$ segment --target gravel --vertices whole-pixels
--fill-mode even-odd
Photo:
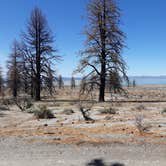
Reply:
[[[99,166],[165,166],[166,160],[166,145],[161,145],[139,144],[140,145],[134,144],[118,144],[92,145],[75,145],[57,144],[35,143],[29,143],[20,139],[20,138],[11,137],[9,138],[0,138],[0,166],[86,166],[90,165]]]

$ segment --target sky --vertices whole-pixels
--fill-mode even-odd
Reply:
[[[0,0],[0,64],[6,72],[6,62],[11,51],[11,46],[14,39],[20,39],[20,35],[22,31],[25,31],[26,24],[30,15],[32,9],[36,6],[42,10],[47,19],[49,26],[55,37],[54,47],[58,50],[57,54],[61,55],[63,60],[59,63],[56,63],[55,68],[58,75],[60,74],[65,77],[69,77],[76,68],[78,64],[79,60],[78,52],[84,48],[85,37],[82,33],[87,22],[86,15],[86,6],[89,0]],[[125,42],[127,47],[123,50],[123,56],[127,65],[127,72],[129,76],[153,76],[166,75],[166,12],[165,8],[166,4],[166,0],[116,0],[122,12],[122,23],[121,28],[127,37]]]

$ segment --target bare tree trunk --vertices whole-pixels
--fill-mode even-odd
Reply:
[[[103,7],[104,7],[103,11],[103,15],[101,15],[99,26],[100,31],[101,45],[102,49],[101,56],[102,57],[101,64],[101,71],[100,80],[99,95],[99,102],[104,102],[105,100],[105,88],[106,80],[105,82],[106,78],[106,29],[105,31],[106,27],[106,19],[105,21],[106,17],[105,4],[105,0],[104,0],[103,4],[104,3]]]
[[[104,102],[105,100],[105,78],[101,78],[100,83],[101,81],[101,84],[99,88],[99,102]]]
[[[41,86],[41,74],[40,76],[41,70],[41,65],[40,54],[39,47],[37,47],[36,50],[36,55],[37,53],[36,60],[36,71],[37,71],[35,83],[36,84],[35,87],[35,100],[38,101],[40,100]]]
[[[105,78],[106,72],[105,65],[105,64],[104,61],[101,67],[101,73],[100,80],[99,95],[99,102],[104,102],[105,100],[105,81],[106,83]]]
[[[17,98],[17,91],[18,87],[17,89],[17,83],[15,79],[14,82],[13,86],[14,84],[13,89],[13,97],[16,98]]]
[[[40,75],[39,73],[36,79],[35,92],[35,100],[38,101],[41,99],[40,95],[41,89],[40,76]]]
[[[78,72],[84,72],[85,76],[84,77],[87,81],[86,86],[93,85],[97,85],[99,89],[99,102],[104,102],[105,98],[106,82],[110,74],[116,74],[121,85],[122,76],[124,81],[127,79],[126,72],[126,65],[121,55],[124,44],[125,34],[119,29],[121,20],[120,19],[121,13],[115,1],[111,0],[91,0],[88,6],[88,21],[89,19],[88,27],[85,29],[86,41],[85,49],[80,52],[81,56],[80,64],[77,69]],[[116,86],[117,81],[111,80],[111,85]],[[118,92],[122,89],[121,86],[117,86]],[[86,73],[86,68],[90,68],[90,72]],[[112,72],[115,70],[117,73]]]
[[[34,96],[34,89],[33,78],[31,78],[31,90],[30,95],[31,93],[31,98],[35,97]]]
[[[47,68],[50,67],[50,69],[53,63],[54,65],[54,59],[56,62],[56,60],[61,57],[56,55],[52,54],[57,51],[52,46],[54,39],[52,34],[48,26],[47,21],[45,17],[40,9],[36,7],[32,11],[27,27],[27,33],[23,33],[23,40],[25,43],[30,54],[28,56],[28,62],[30,63],[32,70],[33,75],[31,75],[31,97],[32,95],[37,102],[41,99],[41,89],[42,81],[43,76],[47,75]]]

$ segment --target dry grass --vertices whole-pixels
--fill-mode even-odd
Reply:
[[[50,126],[44,127],[44,126],[33,128],[27,126],[26,128],[16,128],[18,127],[10,128],[0,129],[0,135],[1,137],[22,136],[26,136],[27,140],[32,141],[42,141],[50,143],[60,143],[65,144],[63,143],[70,144],[79,144],[80,142],[85,143],[107,143],[116,142],[127,143],[132,142],[134,143],[139,142],[139,137],[152,138],[152,139],[165,137],[164,136],[158,133],[152,133],[154,132],[140,134],[140,132],[135,127],[124,125],[115,125],[111,127],[108,127],[103,125],[103,126],[96,127],[90,128],[83,128],[63,127],[48,127]],[[129,135],[130,133],[131,137],[129,138],[122,138],[124,139],[116,138],[118,139],[111,138],[113,139],[95,138],[94,139],[93,134],[98,134],[100,133],[101,135],[108,134],[114,134]],[[56,138],[57,139],[45,139],[35,138],[38,136],[45,136],[47,135],[56,136]],[[35,136],[32,140],[32,138],[28,139],[28,136]],[[166,144],[166,140],[159,143],[162,144]],[[57,138],[58,136],[59,138],[58,140]]]

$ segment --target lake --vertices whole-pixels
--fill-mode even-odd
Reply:
[[[132,82],[134,80],[136,81],[136,85],[166,85],[166,76],[132,76],[128,78],[130,79],[129,80]],[[70,85],[70,78],[63,78],[65,86],[66,85]],[[76,80],[76,85],[79,85],[80,84],[80,80],[82,79],[79,78],[74,79]]]

